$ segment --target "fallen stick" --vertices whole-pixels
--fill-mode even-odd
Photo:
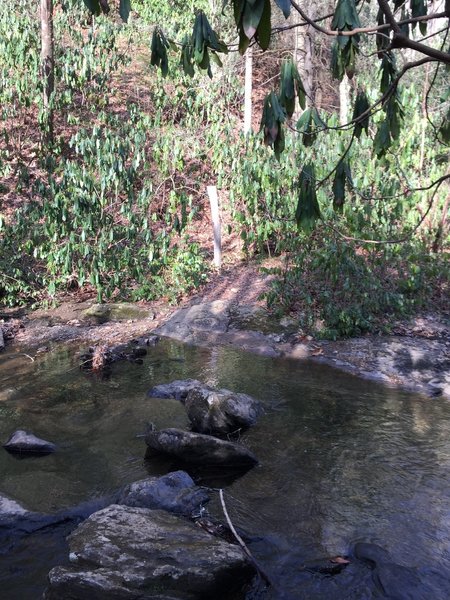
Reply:
[[[1,326],[0,329],[0,351],[4,349],[5,348],[5,344],[3,332]]]
[[[223,511],[228,525],[236,540],[255,568],[258,573],[262,579],[268,586],[273,586],[268,576],[261,568],[251,553],[244,541],[237,532],[231,520],[226,507],[224,499],[223,489],[219,489],[219,494]]]

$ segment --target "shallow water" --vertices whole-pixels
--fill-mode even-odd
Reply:
[[[145,446],[141,436],[148,420],[160,427],[188,427],[184,409],[177,401],[149,399],[145,391],[157,384],[192,376],[215,386],[253,394],[266,405],[266,415],[241,440],[259,457],[260,465],[226,487],[225,498],[234,523],[249,533],[252,552],[276,584],[270,592],[248,591],[248,597],[328,600],[378,598],[369,570],[351,565],[338,576],[327,577],[302,571],[302,565],[326,557],[349,554],[355,541],[374,541],[388,550],[397,564],[421,568],[425,589],[410,597],[437,600],[449,597],[450,547],[450,487],[448,478],[450,458],[450,404],[441,398],[433,399],[393,390],[314,363],[263,358],[229,349],[194,348],[166,340],[150,350],[142,366],[126,362],[114,365],[108,380],[79,371],[75,347],[55,348],[31,361],[26,356],[9,351],[0,355],[0,441],[5,441],[13,430],[23,428],[58,444],[58,452],[50,456],[19,460],[0,450],[0,493],[16,500],[32,511],[54,512],[109,493],[134,480],[167,471],[168,461],[144,460]],[[65,559],[66,547],[53,536],[46,544],[45,556],[36,557],[36,536],[30,536],[3,554],[0,582],[9,599],[35,600],[44,588],[47,570]],[[215,496],[209,510],[221,517],[220,504]],[[212,483],[203,473],[193,472],[200,483]]]

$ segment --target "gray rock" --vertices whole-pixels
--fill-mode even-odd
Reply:
[[[367,561],[373,565],[378,565],[384,563],[390,562],[392,560],[387,550],[376,544],[365,542],[359,542],[355,544],[354,553],[357,558],[361,560]]]
[[[254,466],[258,461],[251,451],[238,444],[218,439],[210,436],[181,430],[173,428],[158,431],[154,430],[148,431],[145,437],[145,441],[149,448],[155,452],[173,456],[185,462],[206,465],[218,465],[232,467]]]
[[[167,384],[161,384],[153,387],[147,392],[147,396],[155,398],[160,398],[165,399],[165,398],[178,400],[184,403],[189,392],[194,389],[204,387],[204,384],[197,380],[193,379],[187,379],[185,380],[176,380]]]
[[[189,516],[198,511],[201,506],[209,501],[209,496],[205,490],[196,486],[194,482],[186,472],[182,471],[176,471],[161,477],[151,477],[128,485],[120,495],[117,503],[133,507],[139,507],[153,509],[160,509],[182,515]]]
[[[56,445],[52,443],[37,437],[32,433],[22,430],[18,430],[13,433],[3,447],[10,452],[22,454],[40,454],[45,455],[56,451]]]
[[[68,537],[71,567],[55,567],[49,574],[49,586],[44,596],[48,600],[123,600],[127,599],[146,600],[187,600],[230,597],[234,590],[239,589],[255,572],[239,547],[211,536],[190,522],[163,511],[156,511],[140,508],[112,505],[91,516]]]
[[[245,394],[232,392],[228,390],[215,390],[206,386],[192,389],[188,394],[185,403],[188,416],[195,430],[201,433],[214,433],[225,434],[254,425],[263,411],[261,403],[254,398]]]

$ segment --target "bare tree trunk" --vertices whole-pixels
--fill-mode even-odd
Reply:
[[[53,143],[53,118],[52,97],[54,90],[54,46],[53,23],[53,0],[41,0],[41,10],[40,14],[41,18],[41,66],[43,81],[43,98],[45,114],[45,130],[44,139],[47,144]]]
[[[244,125],[243,130],[245,135],[249,134],[252,129],[252,100],[253,78],[253,47],[250,45],[245,54],[245,84],[244,107]]]
[[[294,35],[295,59],[297,63],[297,67],[304,86],[307,97],[307,106],[313,106],[315,102],[314,62],[314,29],[310,26],[302,26],[294,29]],[[295,24],[301,22],[302,19],[297,11],[292,11],[291,18]],[[314,5],[309,2],[307,10],[309,16],[314,19]],[[301,0],[301,4],[305,7],[305,0]]]

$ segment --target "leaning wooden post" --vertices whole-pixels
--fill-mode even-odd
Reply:
[[[219,270],[221,266],[221,257],[222,253],[221,248],[221,227],[219,211],[217,188],[216,186],[207,186],[207,191],[210,203],[213,228],[214,254],[214,264]]]

